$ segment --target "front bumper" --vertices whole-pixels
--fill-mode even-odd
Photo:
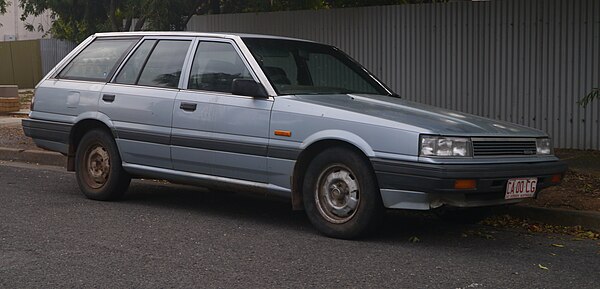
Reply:
[[[511,178],[534,177],[538,179],[536,195],[543,189],[558,184],[552,182],[552,176],[560,174],[562,179],[567,168],[567,164],[559,160],[542,162],[487,164],[433,164],[376,159],[371,160],[376,174],[385,208],[426,210],[446,205],[458,207],[471,207],[509,204],[519,202],[519,199],[508,200],[504,199],[507,181]],[[472,179],[476,181],[476,189],[454,189],[456,179]]]

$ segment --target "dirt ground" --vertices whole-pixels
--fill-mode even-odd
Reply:
[[[14,148],[19,149],[38,149],[30,138],[24,135],[23,130],[21,126],[12,126],[8,127],[0,127],[0,147]]]
[[[540,192],[537,199],[528,200],[526,204],[541,207],[558,208],[580,210],[584,210],[600,212],[600,178],[593,175],[584,173],[574,170],[569,170],[560,186],[548,188]]]

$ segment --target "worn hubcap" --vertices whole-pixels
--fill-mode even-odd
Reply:
[[[360,198],[359,184],[357,179],[350,169],[342,165],[337,164],[326,169],[319,177],[317,184],[317,189],[315,193],[315,200],[320,214],[328,221],[332,223],[344,223],[350,220],[355,214],[359,204]]]
[[[85,167],[86,175],[85,180],[87,184],[91,187],[95,189],[102,187],[107,181],[110,170],[110,159],[109,155],[107,151],[104,147],[99,144],[97,144],[90,147],[86,153],[85,162]]]

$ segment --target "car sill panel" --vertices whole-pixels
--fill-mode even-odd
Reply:
[[[150,177],[160,179],[165,179],[188,184],[196,185],[228,190],[242,190],[246,192],[265,194],[281,198],[290,199],[292,190],[274,185],[243,180],[195,173],[141,165],[128,163],[123,162],[123,167],[128,173],[139,176]]]

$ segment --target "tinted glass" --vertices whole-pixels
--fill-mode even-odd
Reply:
[[[145,65],[139,79],[137,84],[151,86],[176,88],[178,84],[188,48],[191,41],[169,40],[161,40],[155,47]]]
[[[279,94],[322,94],[355,93],[378,94],[389,95],[390,93],[359,65],[343,53],[333,47],[316,43],[280,39],[244,38],[246,44],[272,84]]]
[[[135,84],[142,68],[149,54],[157,41],[155,40],[146,40],[138,47],[134,53],[128,60],[117,76],[115,82],[125,84]]]
[[[305,61],[310,74],[312,82],[315,87],[332,87],[341,88],[355,92],[377,93],[377,91],[370,85],[368,81],[355,72],[342,62],[338,60],[332,55],[325,53],[310,53]]]
[[[109,77],[117,62],[134,43],[138,39],[97,39],[89,45],[66,66],[59,75],[59,78],[104,81]]]
[[[252,79],[251,75],[237,52],[231,44],[215,42],[200,42],[197,48],[192,67],[188,88],[202,90],[224,92],[231,92],[232,81],[237,78],[241,78]]]

